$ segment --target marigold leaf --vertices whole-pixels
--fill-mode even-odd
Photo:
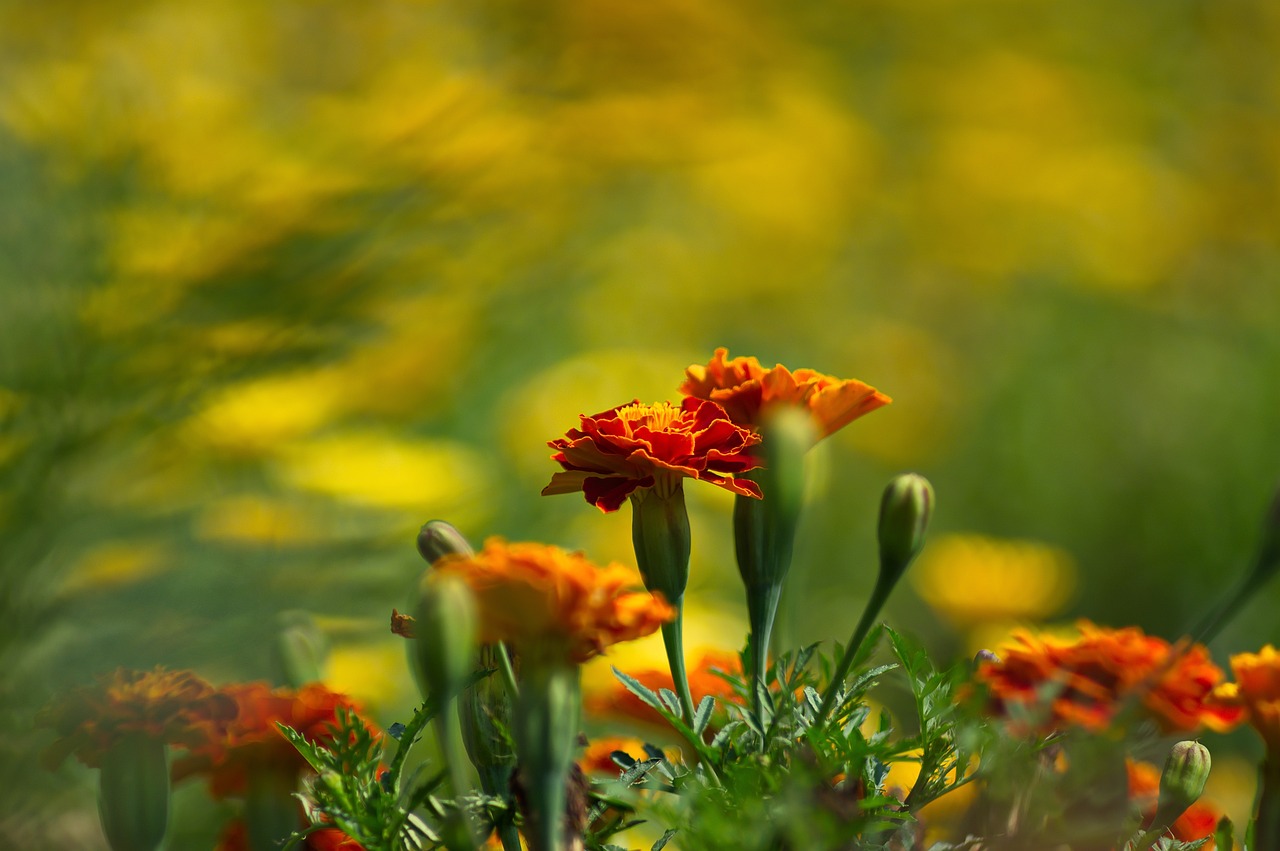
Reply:
[[[699,704],[695,712],[692,720],[692,724],[695,734],[701,735],[703,733],[710,722],[715,705],[715,698],[710,695],[705,695]]]
[[[667,711],[657,694],[637,680],[621,671],[617,667],[612,667],[613,673],[626,689],[648,706],[661,712]]]
[[[652,846],[651,851],[661,851],[676,834],[678,829],[667,829],[664,833]]]

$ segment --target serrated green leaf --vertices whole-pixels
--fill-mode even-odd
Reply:
[[[676,834],[678,829],[667,829],[664,833],[651,847],[651,851],[661,851]]]
[[[713,696],[708,695],[703,697],[696,710],[692,722],[692,726],[695,734],[701,736],[710,722],[715,706],[715,700]]]
[[[634,678],[621,671],[616,667],[612,667],[613,673],[626,689],[648,706],[661,712],[666,710],[657,694]]]
[[[683,719],[683,709],[678,698],[674,692],[669,689],[663,688],[659,690],[659,695],[665,705],[671,714],[679,718]]]

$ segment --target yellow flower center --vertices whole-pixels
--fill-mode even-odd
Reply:
[[[627,423],[629,427],[633,428],[637,425],[644,425],[654,430],[665,430],[678,420],[683,411],[669,402],[662,402],[654,405],[641,404],[639,403],[626,406],[618,410],[617,415],[619,419]]]

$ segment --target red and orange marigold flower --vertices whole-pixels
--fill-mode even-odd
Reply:
[[[275,688],[264,682],[226,685],[221,692],[232,700],[239,711],[233,720],[222,728],[219,735],[190,749],[190,754],[175,762],[173,772],[175,780],[198,774],[208,774],[212,796],[220,798],[245,792],[250,776],[257,772],[292,772],[299,775],[309,768],[304,758],[276,727],[277,722],[287,724],[310,741],[331,742],[339,708],[357,711],[358,707],[346,696],[333,692],[320,683],[306,685],[299,689]]]
[[[475,596],[480,617],[481,642],[508,641],[524,652],[536,647],[562,653],[573,662],[584,662],[613,644],[653,634],[664,623],[673,620],[677,612],[659,595],[633,590],[641,585],[638,574],[616,563],[600,568],[581,554],[538,543],[510,543],[491,537],[475,556],[447,555],[436,561],[428,581],[451,575],[463,579]]]
[[[606,512],[616,511],[633,492],[652,487],[662,496],[668,496],[681,486],[683,477],[706,481],[740,495],[761,497],[759,485],[739,475],[761,466],[750,450],[761,439],[749,430],[730,421],[718,404],[688,397],[679,406],[666,401],[649,406],[636,401],[590,416],[581,416],[581,429],[570,429],[565,437],[548,442],[557,452],[551,457],[563,467],[542,491],[543,496],[582,491],[587,501]]]
[[[988,686],[991,712],[1006,714],[1017,705],[1032,712],[1047,711],[1041,726],[1047,729],[1076,725],[1095,731],[1108,727],[1120,711],[1139,706],[1167,731],[1193,731],[1203,726],[1221,730],[1233,724],[1232,713],[1210,699],[1223,674],[1213,662],[1204,646],[1175,647],[1136,628],[1108,629],[1083,621],[1078,624],[1079,638],[1067,640],[1021,632],[995,654],[1000,658],[981,661],[975,676]]]
[[[1231,656],[1230,662],[1235,682],[1220,685],[1213,696],[1216,702],[1235,719],[1246,720],[1258,731],[1271,755],[1280,755],[1280,653],[1271,645],[1266,645],[1257,653],[1244,653]]]
[[[40,711],[36,720],[37,725],[52,728],[60,737],[44,752],[43,759],[48,767],[55,768],[73,752],[80,761],[91,767],[99,767],[103,754],[123,735],[141,733],[172,745],[192,746],[216,736],[216,730],[237,714],[236,702],[190,671],[157,668],[149,672],[121,669],[99,677],[94,685],[73,689]]]
[[[727,348],[717,348],[709,364],[688,366],[680,392],[689,397],[713,401],[721,406],[734,423],[753,428],[758,427],[765,413],[773,406],[793,406],[805,409],[811,414],[819,439],[834,433],[854,420],[891,402],[891,398],[861,381],[839,379],[808,369],[789,370],[780,364],[766,370],[755,357],[728,358]]]

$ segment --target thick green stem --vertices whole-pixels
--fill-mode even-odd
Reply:
[[[771,637],[783,585],[779,582],[762,586],[748,587],[747,591],[749,622],[751,632],[752,666],[750,683],[752,714],[760,728],[764,729],[762,700],[768,685],[767,672]],[[761,749],[766,746],[762,738]]]
[[[170,796],[169,767],[167,749],[163,741],[140,733],[125,735],[105,753],[100,770],[99,814],[104,833],[113,851],[154,851],[162,845],[167,825]]]
[[[693,725],[694,707],[692,696],[688,682],[683,649],[682,631],[683,621],[683,599],[672,602],[678,612],[675,620],[662,626],[661,631],[675,689],[684,717],[685,724]]]
[[[564,851],[568,846],[563,828],[567,794],[566,787],[577,739],[581,706],[578,666],[552,658],[534,659],[522,657],[522,689],[515,708],[513,729],[519,762],[520,777],[528,798],[526,837],[532,851]]]
[[[1261,849],[1271,849],[1280,848],[1280,761],[1275,754],[1269,752],[1259,771],[1259,786],[1258,805],[1254,829],[1254,847]]]

